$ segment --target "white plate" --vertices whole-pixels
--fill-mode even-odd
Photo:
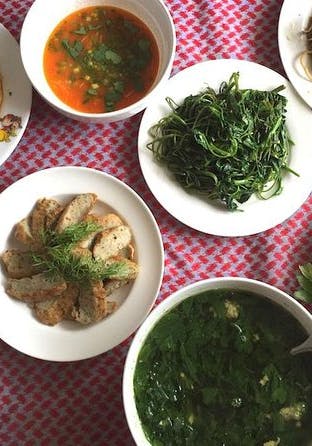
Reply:
[[[100,204],[98,210],[104,212],[113,209],[128,223],[132,230],[136,247],[137,261],[140,267],[139,275],[130,288],[113,297],[119,299],[120,305],[116,312],[99,322],[89,326],[82,326],[74,322],[62,322],[52,327],[44,325],[37,321],[27,305],[7,296],[4,289],[6,278],[2,270],[0,278],[0,338],[15,349],[37,358],[56,361],[72,361],[88,358],[102,353],[114,347],[130,336],[145,318],[153,305],[159,291],[163,275],[164,256],[161,235],[154,217],[144,202],[131,188],[112,176],[96,170],[80,167],[58,167],[36,172],[16,182],[0,194],[0,212],[1,218],[0,253],[6,249],[14,247],[11,234],[14,224],[29,213],[36,200],[41,197],[54,197],[60,200],[67,200],[76,194],[86,192],[97,193]]]
[[[0,142],[0,166],[9,157],[18,144],[26,128],[30,114],[32,97],[32,87],[30,82],[27,77],[23,67],[20,55],[19,45],[6,28],[0,22],[0,72],[2,76],[3,98],[2,106],[0,108],[0,116],[1,118],[7,114],[12,114],[21,117],[21,127],[17,132],[17,136],[12,136],[8,142]]]
[[[150,104],[143,115],[139,131],[138,148],[140,165],[145,179],[153,194],[169,213],[184,224],[202,232],[222,236],[245,236],[258,233],[273,227],[282,222],[293,214],[303,203],[307,198],[312,188],[312,177],[311,173],[312,163],[311,149],[312,143],[312,134],[308,130],[311,126],[311,113],[295,92],[290,84],[284,77],[265,67],[252,62],[230,59],[222,59],[202,62],[187,68],[170,79],[157,100]],[[149,128],[170,111],[165,99],[168,95],[177,103],[181,103],[185,97],[191,94],[196,94],[207,86],[218,89],[222,81],[227,81],[233,72],[240,72],[239,84],[241,88],[250,88],[262,90],[272,89],[280,85],[285,85],[287,89],[282,92],[288,99],[287,112],[287,124],[292,138],[295,143],[293,147],[290,162],[290,167],[300,174],[299,178],[293,174],[285,173],[283,180],[283,193],[267,200],[260,200],[253,196],[239,208],[244,212],[230,212],[222,206],[212,202],[208,202],[201,197],[187,193],[174,179],[168,170],[158,164],[153,158],[152,152],[146,148],[146,144],[151,141],[149,134]]]
[[[280,56],[286,73],[290,81],[298,93],[309,106],[312,107],[312,82],[306,79],[298,59],[298,55],[305,50],[305,41],[302,35],[302,32],[305,28],[308,20],[312,13],[312,4],[311,0],[301,0],[297,2],[293,0],[285,0],[282,6],[279,19],[278,32],[278,40]]]

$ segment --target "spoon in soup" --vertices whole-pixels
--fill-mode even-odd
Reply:
[[[291,349],[290,353],[293,355],[300,354],[298,353],[312,352],[312,335],[305,340],[305,341],[299,345]]]

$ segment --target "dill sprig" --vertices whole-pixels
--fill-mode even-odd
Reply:
[[[50,247],[64,245],[74,245],[80,241],[87,237],[91,234],[101,229],[100,225],[96,223],[91,221],[81,222],[71,225],[67,227],[60,233],[50,229],[46,230],[41,233],[41,238],[42,242],[45,247]]]
[[[32,253],[32,261],[35,266],[39,267],[45,272],[51,276],[61,276],[66,282],[77,282],[82,283],[108,279],[112,276],[127,276],[128,268],[126,262],[120,261],[106,265],[105,262],[99,259],[95,259],[90,255],[78,255],[75,252],[75,247],[77,243],[101,228],[98,224],[91,222],[81,222],[67,227],[61,234],[51,230],[45,231],[41,234],[42,241],[44,248],[42,252],[38,253]]]
[[[179,106],[170,98],[166,99],[171,111],[150,129],[152,141],[146,145],[153,153],[155,159],[168,168],[175,178],[185,189],[203,194],[210,200],[221,200],[229,210],[236,210],[240,204],[248,200],[253,193],[263,200],[281,193],[283,172],[287,171],[297,174],[288,167],[288,160],[292,143],[286,125],[286,97],[278,93],[286,87],[280,86],[270,91],[261,91],[250,89],[239,89],[239,73],[233,73],[228,82],[222,82],[218,91],[208,87],[198,94],[187,96]]]

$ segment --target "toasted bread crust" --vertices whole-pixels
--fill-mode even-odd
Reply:
[[[80,289],[80,294],[78,298],[78,307],[73,311],[72,315],[75,320],[83,324],[88,324],[99,321],[105,317],[107,313],[107,305],[105,289],[104,290],[103,282],[97,281],[85,286]]]
[[[40,241],[41,237],[43,231],[52,227],[57,218],[60,214],[62,210],[62,207],[56,200],[52,199],[43,198],[38,200],[31,214],[30,223],[30,230],[33,238]]]
[[[16,240],[20,242],[28,248],[33,250],[37,250],[41,248],[41,243],[34,239],[31,232],[31,227],[30,218],[26,217],[16,224],[15,227],[14,233]]]
[[[113,213],[110,213],[103,216],[99,216],[92,214],[88,215],[85,219],[86,222],[91,222],[96,223],[100,228],[89,235],[89,236],[79,242],[78,245],[79,246],[90,249],[93,245],[96,239],[97,235],[105,230],[111,229],[123,224],[123,223],[119,216]]]
[[[27,302],[38,302],[50,299],[61,294],[67,287],[66,283],[62,278],[54,279],[49,277],[43,273],[39,273],[39,274],[19,279],[15,279],[9,278],[6,285],[6,291],[8,295],[22,301]]]
[[[132,235],[129,227],[125,225],[120,225],[118,227],[101,232],[97,237],[93,249],[93,254],[94,258],[99,259],[106,260],[111,257],[118,255],[120,251],[129,245],[131,241]]]
[[[129,259],[119,256],[115,256],[111,257],[105,261],[106,266],[109,266],[115,263],[121,263],[125,266],[122,273],[117,273],[113,275],[110,276],[110,279],[115,280],[128,280],[126,281],[134,280],[137,276],[139,272],[139,268],[137,264],[133,261]]]
[[[33,308],[34,312],[38,320],[43,323],[51,326],[55,325],[64,319],[69,319],[74,308],[79,294],[79,289],[76,285],[72,284],[68,284],[67,289],[60,295],[52,299],[42,302],[34,303]]]
[[[31,276],[40,272],[40,268],[33,265],[31,255],[31,253],[27,251],[27,252],[16,250],[8,250],[3,253],[1,257],[7,273],[8,277],[17,279]]]
[[[71,201],[65,208],[61,214],[56,225],[56,232],[62,232],[67,227],[73,224],[80,222],[89,212],[95,204],[97,198],[96,194],[90,193],[86,193],[75,196]]]

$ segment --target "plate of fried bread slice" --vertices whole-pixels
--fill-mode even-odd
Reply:
[[[8,30],[0,23],[0,165],[4,163],[14,150],[20,141],[27,126],[31,110],[32,94],[32,86],[25,72],[21,59],[19,47],[18,43]]]
[[[37,358],[54,361],[74,361],[96,356],[116,346],[130,336],[147,316],[157,297],[163,277],[164,257],[161,235],[154,217],[144,201],[127,185],[109,174],[88,168],[70,166],[46,169],[36,172],[17,181],[0,194],[0,212],[3,217],[0,241],[1,270],[0,293],[0,338],[18,351]]]

